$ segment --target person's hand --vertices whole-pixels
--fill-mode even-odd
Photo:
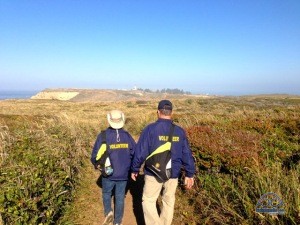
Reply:
[[[94,168],[95,170],[99,170],[100,168],[100,164],[94,164]]]
[[[131,173],[131,176],[132,180],[136,181],[136,179],[138,175],[138,173]]]
[[[184,182],[186,190],[187,189],[191,189],[194,184],[194,178],[193,177],[189,178],[191,177],[185,177],[185,181]]]

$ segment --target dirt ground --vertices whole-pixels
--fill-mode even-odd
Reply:
[[[104,219],[104,212],[102,202],[101,185],[99,177],[99,171],[93,169],[92,166],[87,166],[85,171],[82,175],[80,185],[76,194],[74,203],[73,208],[69,217],[73,224],[80,225],[99,225],[103,223]],[[144,221],[142,208],[141,201],[142,195],[143,177],[139,176],[137,182],[129,181],[128,189],[126,193],[124,215],[122,225],[145,225]]]

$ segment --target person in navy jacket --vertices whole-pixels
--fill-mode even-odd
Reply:
[[[122,111],[117,110],[113,110],[107,114],[107,119],[110,126],[105,130],[106,136],[106,143],[111,165],[113,169],[113,173],[107,177],[102,176],[102,196],[104,208],[105,219],[103,224],[108,225],[114,222],[114,224],[121,224],[124,213],[124,206],[125,192],[129,175],[132,157],[133,157],[136,143],[130,134],[126,131],[123,128],[125,121],[125,117]],[[91,161],[95,168],[99,166],[96,162],[97,154],[103,142],[101,133],[98,135],[93,148],[91,156]],[[115,212],[113,212],[111,204],[112,192],[115,187]]]
[[[175,198],[175,193],[178,183],[178,178],[182,167],[185,171],[185,184],[187,189],[190,189],[194,185],[195,164],[189,144],[184,130],[177,125],[175,125],[171,148],[171,178],[165,182],[161,182],[155,178],[155,175],[145,167],[145,183],[143,191],[142,204],[146,225],[170,225],[172,222],[174,210]],[[135,181],[138,175],[141,166],[147,157],[156,149],[165,143],[168,139],[172,123],[172,112],[173,108],[172,103],[168,100],[163,100],[159,102],[157,111],[158,119],[156,122],[150,124],[144,128],[136,146],[135,153],[132,163],[131,170],[131,178]],[[164,189],[162,196],[162,206],[161,213],[159,216],[156,207],[156,202],[158,197],[161,192],[162,186]]]

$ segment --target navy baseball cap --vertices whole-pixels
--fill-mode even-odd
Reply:
[[[172,103],[168,100],[161,100],[158,105],[158,110],[162,109],[171,110],[172,110]]]

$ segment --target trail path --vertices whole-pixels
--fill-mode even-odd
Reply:
[[[69,216],[74,224],[79,225],[101,225],[104,220],[104,215],[103,211],[102,198],[101,187],[99,187],[99,171],[93,169],[92,166],[86,166],[85,170],[81,176],[80,185],[76,193],[75,199],[72,211],[72,215]],[[130,183],[131,188],[127,192],[125,200],[125,207],[123,220],[122,225],[144,225],[143,219],[142,206],[138,204],[140,204],[141,193],[141,188],[142,176],[138,182]]]

